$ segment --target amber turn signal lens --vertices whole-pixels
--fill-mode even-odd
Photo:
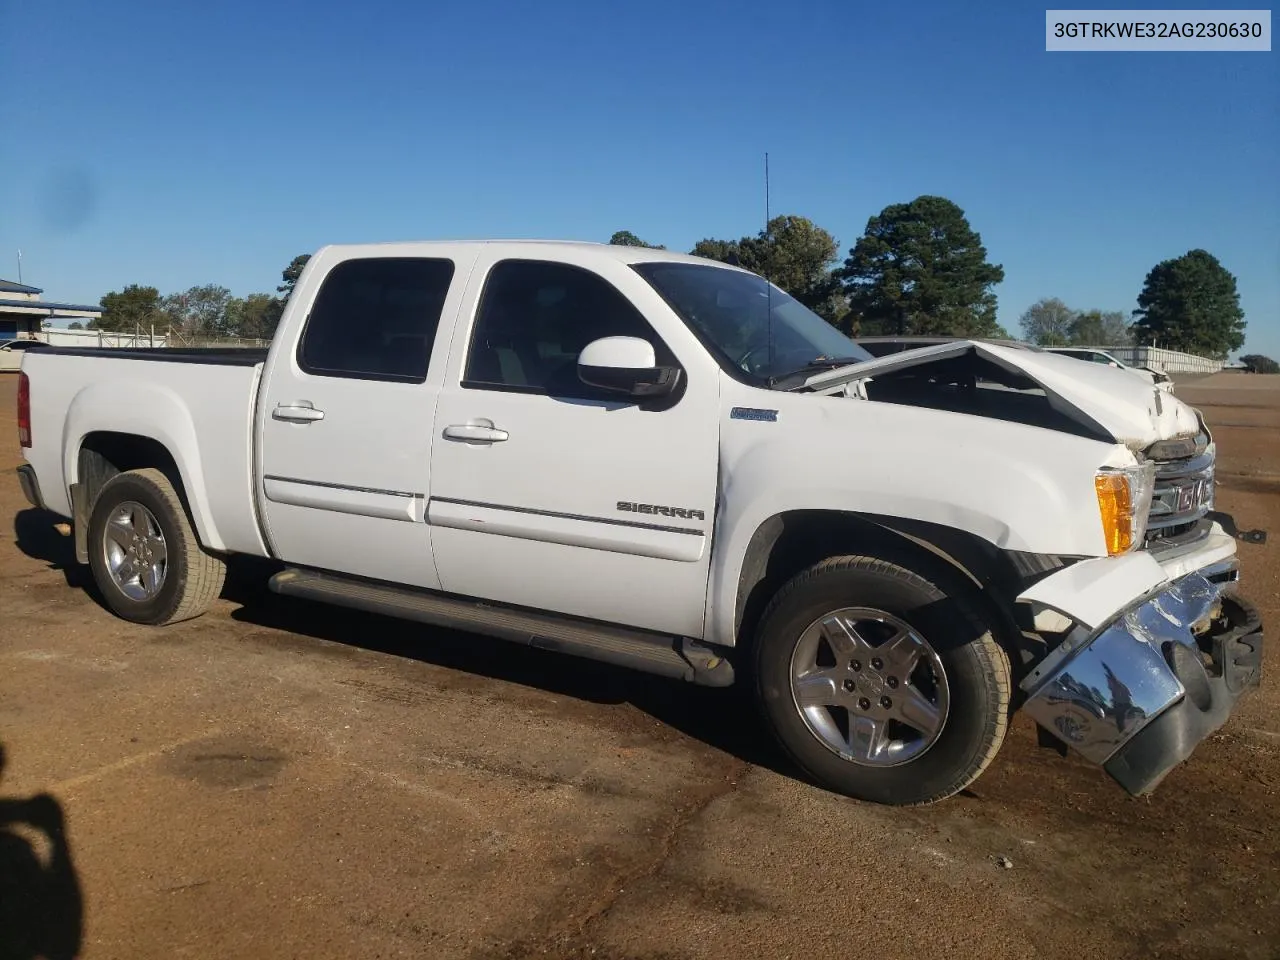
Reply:
[[[1095,476],[1095,485],[1105,540],[1109,556],[1126,553],[1134,544],[1133,506],[1129,478],[1123,473],[1100,473]]]

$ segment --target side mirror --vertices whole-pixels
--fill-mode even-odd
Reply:
[[[584,384],[637,399],[660,397],[672,393],[678,382],[680,368],[657,365],[653,346],[641,338],[615,336],[598,339],[588,344],[578,356],[578,377]]]

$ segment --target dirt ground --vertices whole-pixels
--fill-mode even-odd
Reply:
[[[0,957],[71,956],[78,937],[83,958],[512,958],[538,956],[632,960],[705,958],[1118,957],[1280,958],[1280,649],[1271,641],[1262,688],[1149,799],[1130,799],[1099,770],[1037,748],[1031,722],[1019,717],[998,760],[971,791],[933,807],[897,811],[845,800],[800,781],[731,691],[705,690],[479,638],[284,599],[266,592],[262,565],[240,564],[213,612],[198,620],[159,630],[132,626],[105,613],[48,516],[28,508],[16,483],[15,377],[0,378],[0,511],[12,534],[0,541],[0,740],[6,752],[0,799]],[[1219,375],[1180,385],[1178,393],[1205,410],[1220,443],[1219,504],[1245,528],[1269,529],[1267,545],[1240,544],[1245,589],[1271,624],[1280,623],[1280,377]],[[62,937],[39,948],[33,939],[42,924]]]

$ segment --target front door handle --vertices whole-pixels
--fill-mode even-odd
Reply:
[[[443,434],[444,438],[476,444],[485,444],[504,441],[508,439],[509,435],[507,431],[495,428],[491,420],[471,423],[450,425],[444,429]]]
[[[322,420],[325,412],[314,408],[309,401],[296,401],[291,404],[278,404],[272,411],[272,419],[292,422],[307,423]]]

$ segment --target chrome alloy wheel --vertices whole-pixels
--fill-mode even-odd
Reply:
[[[791,690],[794,703],[810,731],[826,747],[848,761],[869,766],[894,766],[917,758],[935,743],[945,724],[949,707],[949,689],[941,660],[929,643],[904,621],[874,608],[852,607],[835,610],[818,619],[802,632],[791,657]]]
[[[164,583],[168,565],[166,542],[156,517],[145,506],[133,501],[124,501],[112,512],[104,529],[102,547],[105,565],[113,583],[124,595],[135,601],[148,601],[158,594]]]

